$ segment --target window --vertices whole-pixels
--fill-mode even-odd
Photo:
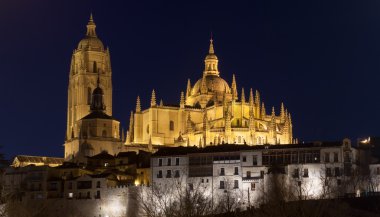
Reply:
[[[341,180],[339,179],[337,179],[337,185],[340,186],[341,184]]]
[[[253,155],[252,158],[253,156],[253,165],[256,166],[257,164],[257,155]]]
[[[70,182],[68,184],[68,189],[71,190],[73,188],[73,184],[74,183]]]
[[[326,168],[326,175],[327,177],[331,177],[332,176],[331,169],[332,168]]]
[[[172,176],[172,172],[171,174],[172,171],[171,170],[167,170],[166,177],[167,178],[171,178]]]
[[[338,153],[335,152],[334,155],[334,162],[338,162]]]
[[[206,179],[206,183],[209,183],[209,179]]]
[[[335,171],[333,172],[335,172],[335,176],[338,177],[340,176],[340,168],[339,167],[335,167]]]
[[[168,158],[167,161],[167,166],[171,166],[171,158]]]
[[[149,129],[149,123],[146,128],[146,132],[148,135],[150,130]]]
[[[104,130],[102,132],[102,137],[107,137],[107,132],[108,131]]]
[[[247,171],[246,173],[246,177],[249,178],[251,178],[251,171]]]
[[[189,186],[189,190],[192,191],[193,191],[194,187],[193,189],[193,185],[194,184],[190,183],[187,185]]]
[[[234,187],[235,189],[239,188],[239,181],[238,180],[234,180]]]
[[[170,131],[174,131],[174,122],[172,121],[171,120],[169,124],[170,126]]]
[[[177,157],[175,162],[177,163],[175,163],[178,167],[180,159],[178,158]]]
[[[260,171],[260,177],[263,178],[264,178],[264,171]]]
[[[108,167],[109,163],[107,162],[105,162],[104,165],[104,167]]]
[[[73,193],[68,193],[68,198],[73,198]]]
[[[224,181],[220,181],[220,189],[225,189],[225,182]]]
[[[204,183],[204,179],[201,179],[201,183]]]
[[[377,167],[376,170],[376,174],[379,175],[380,175],[380,167]]]
[[[234,170],[234,175],[239,175],[238,167],[235,167]]]
[[[100,191],[97,191],[95,197],[95,199],[100,199]]]
[[[245,162],[246,162],[246,156],[243,156],[242,161]]]
[[[95,60],[93,63],[93,73],[97,73],[97,63]]]
[[[85,198],[90,199],[91,198],[89,190],[87,193],[87,197]]]
[[[100,181],[97,181],[96,187],[99,188],[101,187],[101,185]]]
[[[306,167],[304,170],[303,177],[306,177],[304,178],[309,177],[308,173],[308,169]]]
[[[251,191],[255,191],[256,184],[255,186],[256,183],[252,182],[251,185]]]
[[[325,162],[328,163],[330,162],[330,157],[329,153],[325,153]]]
[[[299,170],[297,167],[295,170],[294,168],[293,174],[293,178],[298,178],[299,176]]]
[[[162,159],[159,159],[159,161],[158,166],[162,166]]]
[[[221,168],[220,173],[221,176],[224,176],[225,174],[225,169],[223,168]]]
[[[179,178],[180,177],[180,173],[179,170],[176,170],[175,173],[175,178]]]
[[[160,169],[157,175],[157,178],[162,178],[163,177],[162,173],[162,169],[161,171]]]

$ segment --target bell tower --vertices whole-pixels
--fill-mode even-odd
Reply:
[[[77,48],[73,52],[72,56],[69,76],[68,95],[67,124],[66,141],[78,136],[78,132],[75,130],[77,121],[90,113],[90,109],[92,98],[92,93],[97,86],[97,79],[100,79],[100,87],[104,92],[105,114],[112,116],[112,73],[110,59],[110,53],[108,48],[105,49],[102,41],[98,38],[95,30],[96,26],[92,14],[91,15],[87,25],[87,31],[85,36],[79,43]]]

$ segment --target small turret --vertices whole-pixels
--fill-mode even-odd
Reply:
[[[235,74],[233,74],[231,87],[232,95],[232,99],[234,100],[238,100],[237,84],[236,83]]]
[[[285,123],[285,115],[286,117],[284,105],[285,104],[281,103],[281,107],[280,116],[282,124],[284,121]]]
[[[151,107],[153,107],[157,105],[156,102],[156,94],[154,89],[152,90],[151,101]]]
[[[136,113],[137,113],[141,112],[141,105],[140,98],[141,97],[137,96],[136,105]]]
[[[263,120],[266,116],[266,111],[265,106],[263,101],[261,108],[261,117]]]
[[[190,79],[188,79],[187,84],[186,94],[186,98],[191,95],[191,84]]]
[[[183,108],[181,109],[185,108],[185,100],[184,93],[185,92],[181,91],[180,102],[180,108]]]
[[[245,103],[245,99],[246,101],[245,97],[245,93],[244,88],[242,88],[241,95],[241,101],[243,106]]]
[[[207,84],[206,75],[204,74],[202,79],[201,86],[201,94],[207,94],[208,92]]]
[[[131,111],[130,116],[129,127],[128,132],[129,130],[129,141],[126,142],[131,142],[129,143],[133,142],[134,138],[133,139],[134,133],[134,115],[133,111]]]

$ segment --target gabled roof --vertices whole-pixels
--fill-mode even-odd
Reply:
[[[15,157],[13,162],[14,164],[16,160],[21,163],[40,164],[46,164],[44,165],[53,164],[63,164],[64,160],[64,158],[53,157],[37,156],[19,155]]]

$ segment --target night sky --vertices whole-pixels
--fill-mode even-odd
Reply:
[[[163,99],[164,103],[179,103],[180,92],[185,90],[188,77],[193,83],[202,76],[204,58],[208,50],[210,32],[213,33],[216,53],[220,61],[219,68],[222,77],[230,83],[234,72],[237,79],[238,89],[245,88],[247,97],[250,87],[259,90],[269,113],[271,107],[275,105],[277,114],[282,100],[292,115],[294,136],[302,141],[321,140],[340,140],[345,137],[354,138],[371,135],[380,135],[380,92],[378,88],[380,80],[380,1],[335,1],[327,0],[294,2],[261,0],[245,2],[231,1],[187,1],[164,1],[103,1],[67,0],[63,1],[39,0],[5,0],[0,2],[0,61],[1,123],[0,144],[8,159],[17,154],[63,156],[63,147],[66,124],[67,92],[70,61],[73,50],[84,36],[89,15],[92,10],[97,27],[97,34],[104,44],[110,47],[113,76],[113,113],[126,129],[128,123],[130,111],[135,108],[136,96],[140,94],[143,108],[147,108],[152,89],[156,89],[158,100]]]

